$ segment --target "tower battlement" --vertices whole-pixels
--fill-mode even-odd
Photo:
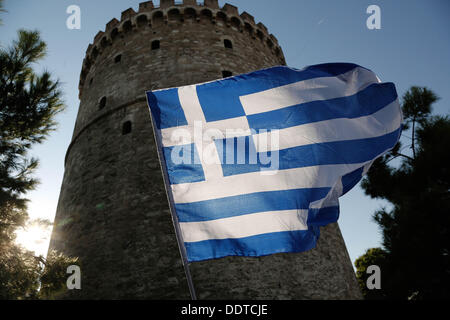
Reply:
[[[204,0],[204,4],[199,4],[194,0],[184,0],[180,2],[172,0],[162,0],[159,7],[155,6],[152,1],[143,2],[139,4],[139,10],[136,12],[132,7],[122,12],[120,21],[114,18],[106,24],[105,31],[99,31],[94,38],[93,43],[89,44],[83,64],[82,70],[80,75],[79,90],[79,96],[81,97],[86,78],[89,72],[91,67],[101,55],[106,47],[112,46],[117,38],[125,37],[128,33],[132,32],[138,28],[150,28],[156,30],[164,25],[177,24],[182,24],[186,22],[204,23],[209,22],[215,25],[232,30],[235,32],[246,33],[251,39],[257,39],[266,46],[285,63],[283,53],[275,36],[269,32],[266,26],[260,22],[256,24],[254,17],[246,12],[239,13],[238,8],[228,3],[221,8],[219,7],[218,0]]]

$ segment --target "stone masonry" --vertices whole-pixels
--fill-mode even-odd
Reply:
[[[227,4],[220,8],[217,0],[206,0],[201,6],[194,0],[188,0],[175,4],[173,0],[162,0],[158,9],[149,1],[140,4],[137,13],[131,8],[121,13],[121,22],[113,18],[88,47],[81,71],[79,87],[80,105],[72,139],[66,155],[65,170],[50,247],[71,256],[79,256],[82,278],[82,289],[63,292],[58,298],[83,299],[190,299],[189,292],[171,219],[145,97],[146,90],[174,87],[218,79],[228,72],[240,74],[276,65],[286,65],[283,53],[276,39],[261,22],[256,24],[251,15]],[[356,299],[361,297],[348,254],[337,223],[323,228],[317,248],[300,254],[279,254],[256,258],[230,257],[191,264],[191,270],[198,297],[204,299]]]

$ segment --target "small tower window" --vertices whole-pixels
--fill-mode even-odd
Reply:
[[[99,109],[103,109],[106,105],[106,98],[105,96],[101,98],[99,102]]]
[[[160,41],[158,40],[154,40],[153,42],[152,40],[151,46],[151,50],[156,50],[160,48]]]
[[[122,128],[122,135],[125,135],[131,133],[132,129],[132,125],[131,121],[127,121],[123,123]]]
[[[232,76],[232,72],[231,71],[223,70],[222,73],[222,77],[225,78],[230,77]]]
[[[93,78],[91,78],[89,82],[89,86],[91,86],[93,83]]]
[[[233,47],[233,45],[231,41],[232,40],[226,39],[224,41],[224,47],[230,49],[234,48]]]
[[[122,55],[120,54],[116,56],[114,60],[115,63],[119,63],[121,60]]]

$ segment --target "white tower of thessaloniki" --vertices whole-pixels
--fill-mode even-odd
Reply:
[[[140,3],[138,13],[131,8],[122,12],[121,21],[112,19],[88,47],[81,71],[79,87],[80,105],[72,139],[65,158],[65,170],[50,247],[71,256],[79,257],[82,279],[82,289],[62,292],[59,298],[102,299],[190,299],[189,292],[171,219],[144,91],[198,83],[278,65],[286,65],[283,53],[276,39],[262,23],[256,23],[253,17],[246,12],[239,14],[238,9],[230,4],[219,7],[218,0],[205,0],[201,6],[194,0],[185,0],[179,4],[171,0],[162,0],[157,9],[151,1]],[[191,271],[198,298],[203,299],[352,299],[361,297],[350,259],[337,224],[322,228],[321,237],[316,248],[310,251],[297,254],[279,254],[257,258],[231,257],[191,264]]]

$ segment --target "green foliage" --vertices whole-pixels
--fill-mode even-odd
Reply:
[[[404,94],[403,99],[402,111],[406,124],[414,120],[421,121],[427,118],[431,112],[431,108],[432,104],[438,100],[438,97],[430,90],[425,87],[422,88],[414,86]]]
[[[68,275],[66,272],[68,266],[73,265],[79,265],[77,258],[69,258],[62,254],[55,251],[50,251],[47,256],[45,263],[45,267],[40,275],[41,285],[39,293],[39,297],[42,299],[58,299],[61,295],[67,291],[66,282]]]
[[[0,49],[0,299],[34,299],[49,295],[50,289],[65,283],[66,275],[62,275],[59,269],[64,263],[73,262],[69,258],[53,253],[46,259],[42,257],[37,257],[15,244],[15,233],[18,228],[23,228],[28,221],[27,208],[27,200],[23,197],[26,192],[32,190],[36,185],[38,181],[31,176],[38,165],[37,159],[27,157],[27,152],[33,144],[42,143],[51,131],[55,129],[56,124],[54,120],[56,114],[63,110],[64,105],[61,99],[61,94],[58,81],[53,81],[49,72],[43,72],[40,76],[34,73],[32,66],[46,55],[46,45],[41,39],[38,31],[31,31],[19,30],[18,37],[9,48]],[[43,294],[39,293],[40,281],[42,277],[57,282],[53,284],[46,284]]]
[[[39,286],[39,274],[41,267],[40,268],[39,258],[35,257],[32,253],[14,245],[9,245],[1,248],[0,261],[0,299],[36,299]]]
[[[53,299],[57,298],[63,293],[67,291],[66,282],[68,276],[66,272],[68,266],[78,264],[77,258],[70,258],[62,254],[55,251],[50,251],[45,259],[41,256],[37,257],[31,252],[23,249],[17,246],[11,245],[6,250],[2,250],[2,255],[0,255],[0,299],[6,299],[10,300],[17,299],[21,300],[28,299]]]
[[[383,249],[379,248],[371,248],[373,249],[368,249],[364,255],[360,257],[355,261],[356,273],[357,279],[361,289],[364,297],[368,300],[375,300],[382,299],[386,298],[385,290],[369,290],[366,285],[367,279],[370,275],[366,271],[368,267],[372,265],[376,265],[380,267],[380,270],[386,271],[387,265],[386,261],[387,253]],[[384,287],[386,284],[382,282]]]
[[[431,104],[437,100],[436,95],[428,89],[413,87],[403,96],[403,113],[407,123],[411,123],[411,142],[412,156],[400,153],[401,144],[388,154],[376,161],[363,181],[362,186],[368,196],[388,200],[393,206],[391,210],[381,209],[374,214],[374,219],[380,227],[383,236],[384,258],[377,254],[382,272],[382,293],[367,292],[362,274],[365,262],[374,259],[374,252],[368,252],[357,260],[361,269],[358,278],[367,299],[376,296],[394,299],[421,299],[448,298],[450,294],[450,261],[449,257],[450,235],[450,147],[450,119],[446,116],[431,116]],[[388,163],[395,158],[402,159],[399,167],[393,167]]]
[[[45,72],[39,76],[32,71],[32,63],[36,62],[45,55],[46,45],[41,39],[37,31],[30,32],[21,29],[18,33],[18,40],[15,40],[10,48],[0,50],[0,187],[0,239],[7,240],[13,240],[13,233],[17,227],[22,226],[26,220],[26,200],[21,197],[26,192],[33,189],[38,182],[30,176],[38,165],[37,159],[27,157],[27,150],[31,148],[33,143],[41,143],[49,133],[55,127],[54,116],[64,108],[60,98],[59,85],[57,81],[52,81],[49,73]]]

